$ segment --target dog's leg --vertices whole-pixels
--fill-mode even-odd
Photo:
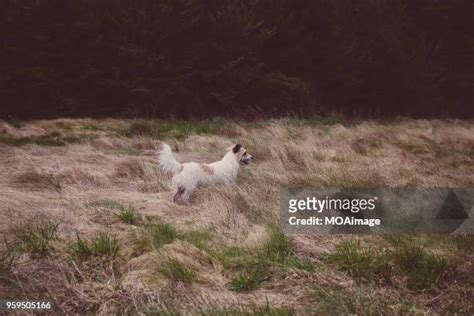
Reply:
[[[191,194],[189,190],[184,190],[183,199],[184,203],[188,206],[190,206],[190,196]]]
[[[185,191],[185,188],[181,186],[179,186],[178,189],[173,198],[173,203],[177,204],[178,201],[181,196]]]
[[[177,204],[180,194],[180,193],[179,189],[175,194],[173,198],[173,203]]]

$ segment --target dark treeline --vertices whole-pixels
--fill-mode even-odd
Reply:
[[[473,34],[472,1],[404,0],[397,1],[381,0],[350,1],[346,0],[208,0],[1,0],[0,8],[0,117],[27,118],[69,116],[107,116],[134,115],[183,118],[200,118],[212,116],[241,116],[322,114],[335,111],[361,115],[472,116]]]

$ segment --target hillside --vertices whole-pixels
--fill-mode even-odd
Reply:
[[[372,313],[474,313],[474,240],[472,235],[374,236],[310,235],[285,236],[277,227],[280,188],[307,185],[318,187],[392,187],[407,186],[430,187],[474,187],[474,122],[457,120],[408,120],[348,122],[338,117],[305,121],[288,119],[253,122],[235,122],[216,119],[203,122],[69,119],[0,123],[0,233],[5,241],[0,246],[0,298],[52,299],[60,310],[66,313],[95,312],[101,314],[132,312],[160,314],[200,312],[204,315],[243,314],[258,313],[262,315]],[[156,165],[154,154],[163,140],[174,148],[178,160],[208,162],[220,159],[229,145],[241,142],[254,157],[254,163],[240,170],[236,185],[203,187],[196,191],[189,206],[171,204],[170,176],[161,172]]]

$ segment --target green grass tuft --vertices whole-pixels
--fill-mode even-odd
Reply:
[[[443,257],[432,254],[423,249],[420,245],[414,244],[403,244],[396,247],[395,250],[390,253],[390,256],[394,263],[408,276],[407,283],[407,288],[414,290],[425,290],[437,285],[444,275],[448,273],[451,268],[451,264],[448,259]]]
[[[73,259],[79,261],[84,261],[88,259],[94,255],[91,244],[86,240],[81,238],[78,233],[76,236],[76,241],[70,244],[70,246],[69,251]]]
[[[450,243],[454,245],[457,250],[463,253],[474,253],[474,235],[470,234],[460,234],[458,235],[452,235],[448,236],[449,240]]]
[[[189,243],[190,244],[201,250],[208,250],[210,249],[209,242],[214,236],[213,232],[210,230],[194,230],[190,231],[180,232],[178,238]]]
[[[68,131],[72,131],[74,127],[74,125],[73,124],[68,122],[59,121],[54,123],[54,125],[58,128]]]
[[[342,289],[316,289],[311,295],[318,301],[319,307],[322,312],[333,314],[344,314],[346,315],[351,314],[355,314],[359,312],[355,298]]]
[[[134,120],[129,127],[122,132],[123,135],[128,137],[135,136],[148,136],[159,139],[169,138],[183,139],[193,134],[217,134],[222,130],[224,123],[218,120],[212,121],[175,121],[153,120]]]
[[[55,147],[65,146],[68,144],[78,143],[81,142],[81,139],[75,136],[66,136],[62,135],[58,132],[51,132],[51,133],[39,136],[27,137],[17,137],[10,135],[4,134],[0,134],[0,143],[2,143],[11,146],[19,147],[28,144],[36,144],[42,146],[57,146]]]
[[[214,307],[193,311],[192,315],[207,316],[289,316],[296,315],[295,311],[291,308],[287,307],[274,306],[270,306],[268,301],[263,305],[258,305],[254,304],[237,306],[238,307]],[[178,316],[184,314],[177,309],[164,309],[160,310],[156,310],[150,311],[145,314],[148,316]]]
[[[291,240],[277,228],[273,227],[269,229],[269,240],[260,249],[252,249],[236,247],[229,247],[217,250],[211,250],[210,254],[220,262],[224,268],[231,270],[238,271],[238,275],[230,281],[229,288],[235,291],[243,291],[255,289],[264,281],[270,277],[273,268],[284,270],[291,268],[313,271],[314,267],[311,263],[300,260],[294,252]]]
[[[126,206],[119,202],[113,200],[107,199],[99,200],[90,202],[85,206],[92,207],[103,208],[111,210],[118,210],[117,217],[125,223],[135,225],[139,222],[139,218],[137,212],[133,206],[131,205]]]
[[[221,262],[225,268],[232,269],[243,269],[252,268],[256,266],[264,266],[268,267],[273,265],[283,269],[292,268],[302,269],[310,271],[315,268],[309,263],[301,260],[294,253],[292,244],[290,239],[277,228],[273,227],[269,229],[269,239],[260,249],[252,249],[237,247],[228,247],[218,250],[212,250],[211,254]]]
[[[129,207],[129,208],[122,209],[118,215],[119,218],[124,222],[128,224],[133,225],[137,224],[138,220],[138,217],[136,212],[134,208],[133,207]]]
[[[19,253],[17,245],[6,240],[4,240],[4,247],[0,253],[0,280],[4,277],[5,277],[10,274],[17,258]]]
[[[333,125],[338,124],[345,125],[347,124],[347,120],[342,113],[333,113],[328,115],[327,115],[320,118],[319,121],[321,124],[326,125]]]
[[[225,269],[232,270],[242,270],[248,267],[253,267],[259,264],[260,260],[258,254],[258,250],[247,248],[232,246],[230,247],[226,247],[219,249],[211,249],[210,254],[215,258],[222,264]]]
[[[96,238],[92,240],[92,249],[94,254],[106,256],[114,258],[118,255],[120,248],[120,244],[116,237],[112,237],[107,233],[100,233]]]
[[[138,253],[142,253],[147,251],[156,250],[160,248],[164,245],[172,242],[178,237],[178,233],[174,227],[169,224],[159,222],[155,221],[146,220],[143,228],[138,232],[134,234],[135,250]]]
[[[177,233],[175,229],[169,224],[163,223],[158,223],[154,222],[156,223],[148,224],[145,228],[151,239],[150,241],[153,248],[157,249],[166,244],[170,243],[177,237]]]
[[[373,291],[367,292],[363,292],[359,290],[349,292],[348,290],[341,288],[317,288],[310,294],[318,302],[318,313],[326,315],[369,315],[416,314],[421,311],[412,303],[402,301],[402,305],[399,300],[393,300],[386,297],[375,295]]]
[[[311,271],[314,267],[308,262],[300,260],[296,255],[293,250],[293,246],[290,238],[285,235],[280,229],[272,226],[269,230],[270,232],[269,239],[259,252],[258,255],[261,260],[268,261],[272,263],[276,264],[284,268],[296,268]]]
[[[266,257],[271,261],[279,263],[284,263],[292,254],[292,246],[291,242],[288,237],[278,229],[272,228],[270,231],[270,236],[268,241],[262,249],[261,254]]]
[[[216,248],[208,243],[213,237],[212,231],[208,230],[177,232],[172,226],[158,222],[147,222],[143,229],[143,236],[135,237],[135,241],[137,248],[137,252],[149,251],[153,249],[158,249],[165,244],[173,242],[173,240],[178,239],[185,241],[206,252],[213,258],[220,262],[224,268],[237,272],[236,275],[229,284],[230,289],[236,291],[243,291],[252,290],[258,287],[264,280],[268,279],[273,266],[285,270],[289,268],[303,269],[310,271],[314,270],[313,265],[298,258],[293,251],[291,240],[286,236],[277,228],[269,228],[269,240],[260,249],[253,249],[237,247],[232,247]]]
[[[42,258],[49,254],[52,249],[51,241],[58,239],[57,232],[58,224],[49,220],[43,220],[38,222],[30,224],[24,224],[14,227],[13,231],[18,244],[18,249],[22,252],[29,253],[31,258],[36,259]]]
[[[165,308],[165,309],[154,310],[150,310],[145,313],[146,316],[179,316],[183,315],[176,309]]]
[[[171,260],[164,261],[162,266],[160,267],[159,271],[173,281],[187,283],[192,283],[196,281],[198,275],[196,271],[192,269],[187,267],[178,261],[170,259]]]
[[[69,252],[74,260],[83,261],[87,260],[94,256],[99,256],[111,258],[115,258],[118,256],[120,249],[120,244],[116,237],[112,237],[107,233],[103,232],[90,241],[83,239],[78,235],[76,241],[70,244]]]
[[[268,301],[263,305],[258,305],[254,304],[235,307],[214,308],[214,309],[201,310],[197,315],[206,316],[289,316],[296,315],[295,311],[289,307],[271,306]]]
[[[1,276],[7,275],[10,272],[16,258],[12,253],[6,252],[0,254],[0,278],[1,280]]]
[[[388,261],[388,253],[383,249],[365,247],[361,245],[360,241],[356,240],[346,240],[339,243],[336,247],[335,251],[324,256],[323,260],[330,263],[336,263],[342,271],[353,277],[362,278],[369,281],[373,281],[380,277],[384,278],[386,273],[390,273],[391,267]]]
[[[84,130],[96,132],[99,131],[108,131],[108,128],[103,123],[99,122],[89,122],[91,123],[86,123],[79,127]]]
[[[264,281],[268,278],[265,271],[263,267],[257,267],[248,272],[239,274],[236,277],[232,279],[229,285],[229,289],[238,292],[253,290],[257,288]]]
[[[336,264],[340,270],[353,277],[360,278],[370,282],[377,282],[381,279],[389,283],[395,275],[406,276],[407,288],[417,291],[428,290],[439,284],[439,282],[452,270],[452,263],[445,257],[433,254],[429,252],[414,240],[407,242],[407,240],[393,237],[387,239],[392,241],[396,245],[391,249],[384,248],[381,246],[375,246],[371,247],[363,245],[358,241],[349,240],[343,241],[337,245],[335,251],[324,256],[323,260],[327,262]]]
[[[101,199],[103,200],[98,200],[87,203],[86,206],[91,207],[103,208],[113,210],[121,210],[123,207],[124,206],[120,203],[116,201],[108,199]]]

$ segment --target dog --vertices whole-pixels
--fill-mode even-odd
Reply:
[[[164,143],[158,154],[158,164],[163,171],[173,174],[172,186],[177,189],[172,201],[177,204],[181,198],[187,206],[190,204],[190,199],[193,192],[198,186],[208,183],[231,183],[235,181],[240,165],[249,165],[253,158],[241,144],[235,144],[228,148],[227,152],[221,160],[208,164],[193,162],[181,163],[175,160],[171,148],[168,144]]]

